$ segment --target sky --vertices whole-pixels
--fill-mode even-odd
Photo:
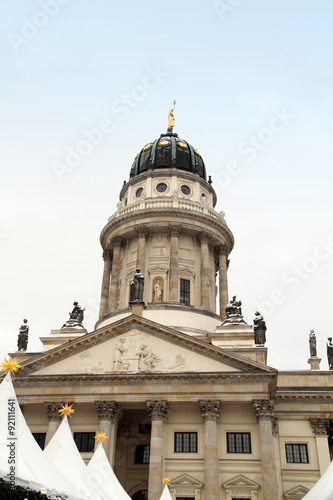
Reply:
[[[24,317],[30,325],[28,350],[41,351],[40,339],[64,324],[75,300],[86,308],[84,325],[91,332],[98,316],[103,264],[99,235],[107,220],[116,210],[123,181],[128,179],[134,156],[146,144],[167,130],[167,113],[176,98],[175,132],[201,152],[218,198],[215,210],[225,212],[226,220],[235,237],[235,246],[230,256],[229,293],[242,301],[245,320],[251,325],[255,310],[261,311],[267,325],[268,364],[280,370],[309,370],[309,332],[314,329],[322,369],[327,371],[326,340],[333,335],[332,314],[333,285],[332,166],[333,3],[329,0],[170,0],[166,3],[149,0],[118,2],[107,0],[3,0],[0,5],[1,182],[0,213],[0,356],[16,350],[18,331]]]

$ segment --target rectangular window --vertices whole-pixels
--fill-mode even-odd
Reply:
[[[92,452],[94,451],[95,441],[95,433],[93,432],[74,432],[74,440],[76,444],[79,451],[82,452]]]
[[[196,453],[197,451],[197,432],[175,432],[174,437],[174,450],[175,452],[186,453]]]
[[[250,433],[233,433],[227,432],[227,453],[251,453],[251,442]]]
[[[135,463],[138,464],[149,464],[150,452],[150,445],[137,445],[135,449]]]
[[[46,433],[32,433],[33,436],[40,447],[42,449],[44,449],[45,445]]]
[[[181,304],[190,305],[190,280],[180,279],[180,302]]]
[[[309,463],[307,445],[305,444],[287,444],[285,445],[286,455],[286,459],[287,463]]]

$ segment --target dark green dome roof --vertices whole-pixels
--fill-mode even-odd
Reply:
[[[153,170],[169,168],[175,168],[197,174],[206,181],[206,171],[204,162],[199,152],[195,149],[185,140],[179,139],[178,135],[169,130],[165,134],[161,134],[160,137],[153,142],[146,144],[136,157],[130,171],[130,177],[132,178],[140,174],[149,170]]]

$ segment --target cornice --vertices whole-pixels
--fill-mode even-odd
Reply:
[[[28,376],[15,376],[15,385],[16,387],[63,386],[83,385],[84,386],[115,385],[119,386],[124,385],[165,385],[206,384],[210,383],[219,384],[238,384],[271,383],[275,374],[241,373],[234,372],[216,373],[178,373],[156,373],[152,374],[144,373],[136,373],[116,374],[112,373],[99,375],[93,374],[89,375],[85,374],[34,375]]]
[[[175,217],[182,219],[187,219],[190,217],[192,222],[193,220],[198,222],[198,226],[187,222],[186,226],[198,232],[202,232],[202,227],[207,227],[207,225],[219,231],[225,239],[228,246],[228,253],[230,253],[234,245],[234,238],[231,231],[225,223],[223,223],[216,218],[195,211],[187,212],[181,209],[174,208],[160,207],[161,208],[147,209],[139,209],[111,219],[101,231],[100,240],[102,248],[106,248],[110,236],[109,235],[111,231],[114,231],[127,222],[131,222],[133,224],[129,230],[134,230],[133,226],[136,222],[142,225],[143,214],[148,217],[158,217],[167,213],[168,215],[168,219],[165,223],[175,222]],[[152,221],[145,224],[147,229],[156,226],[157,222]],[[219,241],[213,245],[219,243],[224,244],[224,241]],[[220,240],[219,235],[215,235],[217,240]],[[182,224],[182,228],[184,229],[186,225]],[[125,237],[124,233],[118,235]],[[160,228],[160,221],[158,221],[158,225]]]

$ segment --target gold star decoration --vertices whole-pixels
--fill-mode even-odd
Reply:
[[[0,367],[3,372],[7,373],[10,371],[13,376],[17,370],[21,367],[17,362],[17,358],[11,358],[9,355],[8,359],[6,358],[5,357],[3,363],[1,363]]]
[[[101,431],[98,431],[95,437],[95,440],[98,442],[102,441],[103,442],[109,437],[106,435],[104,431],[100,430]]]
[[[72,414],[76,411],[72,408],[73,406],[73,404],[70,405],[67,403],[61,407],[58,411],[60,413],[61,417],[64,417],[66,415],[70,417],[72,416]]]
[[[171,482],[170,478],[169,477],[165,477],[163,480],[163,483],[166,484],[170,484]]]

